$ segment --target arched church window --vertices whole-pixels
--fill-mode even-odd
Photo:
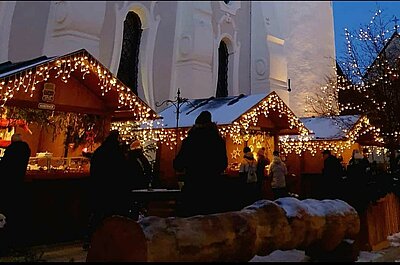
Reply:
[[[228,96],[228,50],[227,46],[224,41],[221,41],[219,47],[218,51],[219,55],[218,76],[217,88],[216,97],[224,97]]]
[[[230,4],[228,3],[232,1],[226,0],[222,1],[226,4]]]
[[[142,31],[141,27],[141,23],[140,19],[138,15],[131,10],[127,15],[124,23],[123,38],[120,61],[118,70],[117,77],[137,95],[138,87],[138,74],[139,52],[140,43]]]

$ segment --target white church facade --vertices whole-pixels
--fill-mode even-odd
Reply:
[[[138,95],[157,111],[156,103],[168,99],[175,99],[178,87],[185,98],[201,98],[250,94],[276,92],[298,116],[304,116],[305,97],[323,83],[326,76],[333,73],[335,55],[332,4],[328,1],[184,1],[0,1],[0,63],[8,61],[15,62],[27,60],[41,56],[58,56],[84,48],[129,86],[134,88]],[[291,92],[288,91],[288,79],[290,79]]]

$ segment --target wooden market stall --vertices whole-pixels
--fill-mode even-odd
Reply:
[[[7,62],[0,65],[0,106],[2,110],[2,127],[0,127],[1,147],[8,146],[12,132],[22,133],[22,139],[30,145],[31,157],[26,175],[27,195],[29,199],[26,208],[31,210],[32,222],[28,222],[33,228],[33,242],[42,243],[81,238],[86,228],[88,215],[87,208],[87,178],[89,174],[90,160],[82,156],[84,151],[92,152],[108,134],[112,120],[132,120],[141,121],[157,117],[156,113],[88,52],[84,49],[51,58],[44,56],[31,60],[17,63]]]
[[[334,117],[322,117],[302,118],[300,119],[312,133],[311,135],[303,138],[299,137],[287,136],[280,138],[280,145],[282,149],[287,155],[287,161],[301,174],[302,190],[301,195],[306,198],[310,197],[315,198],[319,198],[320,185],[323,185],[322,173],[323,163],[323,158],[321,152],[326,149],[331,150],[334,155],[343,157],[343,165],[346,166],[351,158],[353,149],[361,151],[367,147],[370,162],[377,161],[381,172],[387,167],[387,160],[385,150],[382,139],[379,135],[379,131],[369,124],[369,120],[365,116],[355,115],[345,115]],[[377,201],[366,206],[366,209],[359,212],[361,225],[358,241],[359,247],[363,250],[377,250],[390,246],[387,237],[400,231],[399,214],[400,216],[400,204],[399,199],[394,193],[389,193]],[[370,183],[372,189],[379,189],[379,185]],[[355,195],[360,193],[361,188],[357,191],[352,191]],[[384,177],[384,175],[378,177]]]
[[[258,149],[265,146],[267,156],[272,160],[272,152],[278,148],[279,135],[296,134],[308,134],[309,132],[301,122],[279,97],[275,92],[268,94],[239,95],[220,98],[213,97],[204,99],[191,99],[189,103],[185,103],[181,105],[178,123],[178,128],[176,125],[176,108],[172,105],[158,114],[163,118],[162,123],[155,124],[152,129],[142,130],[144,137],[158,140],[159,145],[158,154],[158,167],[160,178],[167,186],[177,186],[179,181],[177,175],[172,166],[174,158],[180,148],[181,140],[187,136],[187,132],[194,124],[197,117],[202,111],[206,110],[210,111],[212,115],[212,119],[217,125],[221,134],[225,138],[228,157],[228,167],[226,171],[227,176],[234,177],[238,175],[239,165],[243,155],[243,148],[248,145],[256,156]]]
[[[307,197],[317,197],[318,188],[317,188],[323,168],[323,159],[322,152],[325,150],[331,150],[332,154],[343,159],[342,165],[346,167],[352,155],[353,150],[358,150],[361,152],[364,148],[368,148],[369,157],[370,161],[378,161],[381,167],[384,167],[384,150],[382,140],[379,136],[378,132],[369,124],[369,120],[364,116],[356,115],[345,115],[333,117],[319,117],[299,118],[303,123],[312,133],[306,136],[284,136],[280,137],[279,145],[282,151],[286,154],[287,164],[290,164],[296,175],[302,176],[302,182],[301,195]]]

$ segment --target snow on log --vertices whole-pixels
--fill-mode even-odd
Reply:
[[[322,250],[329,251],[333,250],[345,239],[354,239],[360,230],[360,224],[358,215],[354,208],[340,200],[325,200],[321,201],[310,199],[300,201],[294,198],[282,198],[275,201],[261,200],[239,211],[197,216],[182,218],[175,217],[163,218],[152,216],[144,218],[136,223],[126,218],[115,216],[106,219],[101,226],[95,233],[87,257],[87,261],[192,261],[248,261],[256,255],[264,256],[276,250],[306,249],[317,244]]]

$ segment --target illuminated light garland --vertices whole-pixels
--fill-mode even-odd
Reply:
[[[260,115],[264,115],[267,119],[271,112],[277,112],[279,117],[287,116],[290,129],[298,128],[300,135],[308,135],[309,131],[304,125],[276,94],[275,92],[272,92],[258,104],[242,115],[230,125],[221,125],[217,127],[222,137],[230,137],[235,145],[241,145],[245,139],[244,138],[255,134],[250,128],[252,126],[256,126]],[[114,122],[112,125],[112,129],[119,130],[124,139],[130,139],[128,141],[139,138],[141,142],[145,142],[151,139],[166,145],[172,150],[178,143],[177,139],[183,140],[187,135],[189,128],[171,128],[165,129],[163,123],[159,120],[154,121],[147,121],[139,123],[127,122]]]
[[[343,140],[317,140],[313,135],[305,136],[299,136],[296,138],[291,137],[287,135],[279,137],[279,145],[281,149],[286,155],[293,152],[298,155],[302,155],[302,152],[309,151],[313,157],[318,151],[323,150],[330,150],[334,153],[338,155],[342,155],[344,151],[348,150],[358,139],[362,134],[372,133],[375,142],[379,143],[383,143],[383,139],[380,135],[379,130],[373,126],[370,125],[368,118],[363,115],[357,122],[350,131],[347,132],[343,129],[342,129],[346,134]]]
[[[15,91],[23,90],[26,94],[27,92],[31,98],[36,91],[36,84],[47,81],[50,77],[50,71],[57,71],[53,78],[59,78],[66,84],[70,78],[72,72],[79,71],[83,74],[82,79],[93,71],[99,79],[98,85],[101,90],[101,95],[104,96],[111,90],[116,90],[118,93],[118,108],[122,108],[127,107],[133,111],[132,116],[140,121],[156,118],[153,110],[149,107],[128,88],[123,85],[111,72],[95,59],[85,50],[81,50],[76,52],[60,57],[52,61],[47,62],[40,66],[36,66],[5,77],[0,79],[0,107],[4,106],[8,99],[12,98]]]

